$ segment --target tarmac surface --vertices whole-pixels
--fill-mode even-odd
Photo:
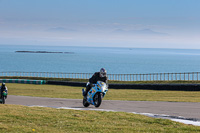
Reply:
[[[196,121],[200,121],[200,103],[184,102],[164,102],[144,101],[127,101],[107,100],[103,100],[101,106],[98,108],[96,108],[92,105],[86,108],[82,106],[82,99],[71,99],[53,98],[37,97],[25,96],[21,96],[9,95],[7,99],[6,100],[6,104],[12,104],[30,106],[40,106],[56,108],[76,109],[81,110],[90,110],[109,111],[113,111],[126,112],[142,114],[154,114],[153,118],[154,117],[156,117],[160,118],[164,116],[164,117],[169,118],[177,118]]]

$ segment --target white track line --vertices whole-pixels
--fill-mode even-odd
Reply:
[[[168,115],[162,114],[163,115],[158,114],[146,113],[130,112],[128,113],[131,113],[138,114],[147,116],[155,118],[170,119],[170,120],[186,124],[190,125],[199,126],[200,126],[200,121],[190,120],[189,120],[185,118],[180,116],[176,117],[173,117]],[[85,110],[100,111],[112,112],[116,112],[118,111],[110,110],[103,109],[91,108],[80,108],[64,107],[50,107],[51,108],[62,109],[66,109],[81,110]],[[28,106],[31,107],[47,107],[49,106],[30,105],[32,106]]]

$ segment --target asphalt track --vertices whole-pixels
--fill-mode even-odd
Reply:
[[[12,104],[30,106],[40,106],[56,108],[76,109],[83,110],[90,110],[109,111],[130,112],[134,113],[145,114],[157,114],[153,116],[156,117],[177,118],[196,121],[200,121],[200,103],[182,102],[164,102],[144,101],[127,101],[107,100],[103,100],[101,105],[99,108],[95,108],[95,107],[91,105],[87,108],[83,107],[82,103],[82,99],[72,99],[52,98],[39,97],[21,96],[9,95],[7,99],[6,100],[6,104]]]

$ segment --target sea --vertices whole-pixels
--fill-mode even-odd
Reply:
[[[106,69],[108,74],[137,74],[160,73],[170,73],[193,72],[200,72],[200,49],[172,49],[150,48],[143,48],[103,47],[89,47],[67,46],[53,46],[13,45],[0,45],[0,72],[14,71],[27,72],[55,72],[78,73],[93,73],[99,71],[102,67]],[[17,52],[15,51],[46,51],[47,53],[39,53]],[[48,53],[49,52],[64,52],[62,53]]]

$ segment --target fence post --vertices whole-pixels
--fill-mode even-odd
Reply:
[[[162,79],[162,73],[160,73],[160,82]]]
[[[191,77],[193,77],[192,81],[194,81],[194,71],[192,74],[193,76]]]
[[[185,72],[184,74],[184,82],[185,80]]]
[[[164,74],[164,82],[165,80],[165,72]]]
[[[153,75],[153,82],[154,80],[154,73]]]
[[[176,80],[177,82],[177,73],[175,73]]]
[[[189,72],[188,74],[188,82],[190,78],[189,76]]]
[[[150,82],[151,80],[151,72],[150,74]]]
[[[169,72],[168,74],[168,82],[169,80]]]
[[[158,76],[159,74],[157,72],[157,82],[158,80]]]
[[[173,73],[171,73],[171,79],[173,82]]]

